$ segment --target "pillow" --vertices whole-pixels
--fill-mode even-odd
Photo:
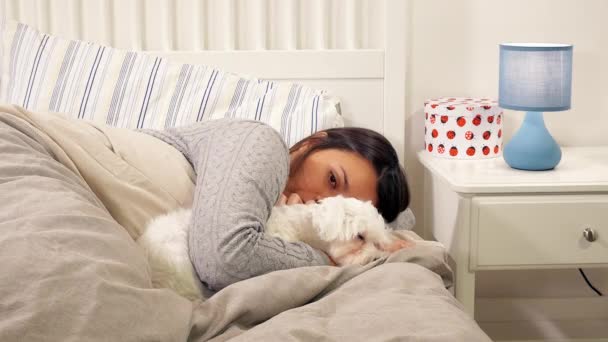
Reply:
[[[416,220],[413,212],[409,207],[407,209],[401,212],[394,221],[388,224],[391,229],[395,230],[413,230],[416,224]]]
[[[40,32],[30,26],[12,21],[6,21],[0,49],[5,52],[0,64],[0,100],[34,110],[61,112],[70,116],[116,127],[161,129],[167,127],[179,126],[198,121],[228,117],[263,121],[279,131],[289,146],[318,130],[343,126],[343,119],[338,111],[339,101],[325,92],[295,83],[275,82],[237,75],[204,65],[180,64],[142,52],[126,51],[82,41],[64,39]]]
[[[267,123],[279,132],[289,146],[318,130],[345,126],[339,111],[339,101],[325,92],[294,83],[269,81],[241,76],[203,65],[171,63],[165,59],[139,52],[119,50],[87,42],[65,39],[42,33],[27,25],[7,20],[4,26],[0,25],[0,101],[17,104],[31,110],[62,112],[71,117],[90,120],[96,123],[125,128],[149,128],[158,129],[183,125],[202,120],[230,117],[258,120]],[[413,213],[408,208],[390,225],[395,229],[412,229],[415,222]]]

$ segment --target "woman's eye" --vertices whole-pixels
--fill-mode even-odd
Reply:
[[[337,186],[337,180],[334,174],[332,173],[330,173],[329,181],[331,186],[331,187],[335,189]]]

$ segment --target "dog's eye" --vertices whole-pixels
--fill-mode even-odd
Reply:
[[[364,241],[365,241],[365,239],[363,235],[362,234],[358,234],[357,237],[359,240]]]

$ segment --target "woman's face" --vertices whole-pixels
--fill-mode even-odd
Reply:
[[[311,153],[301,164],[299,168],[291,175],[283,194],[288,197],[295,192],[305,202],[318,200],[328,197],[339,195],[346,197],[353,197],[365,201],[370,201],[377,206],[377,191],[376,187],[377,177],[376,173],[371,162],[354,152],[335,149],[326,149]],[[295,151],[290,156],[292,162],[299,153]]]

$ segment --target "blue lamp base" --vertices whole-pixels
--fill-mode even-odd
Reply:
[[[544,122],[542,112],[527,112],[523,123],[520,128],[503,149],[503,158],[509,166],[516,169],[540,171],[543,170],[550,170],[556,167],[561,159],[561,150],[559,146],[547,129]]]

